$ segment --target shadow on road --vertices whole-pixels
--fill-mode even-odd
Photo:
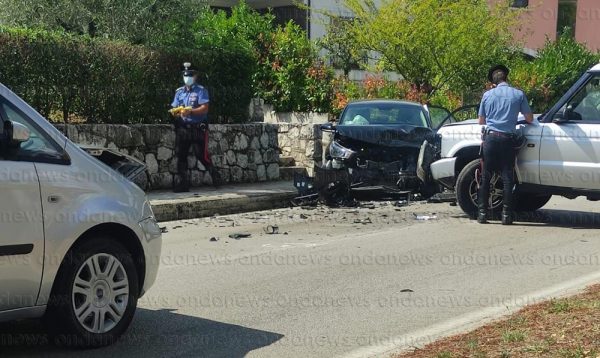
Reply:
[[[578,229],[593,229],[600,228],[600,213],[547,209],[543,209],[536,212],[524,213],[517,213],[516,220],[518,225],[537,225],[541,224],[549,226]]]
[[[138,309],[135,317],[128,331],[120,341],[109,347],[83,351],[57,347],[50,343],[47,335],[38,321],[26,321],[14,323],[0,324],[0,357],[103,357],[141,357],[145,358],[172,357],[243,357],[251,351],[271,344],[281,339],[283,335],[275,333],[183,315],[167,310],[154,311],[142,309]]]

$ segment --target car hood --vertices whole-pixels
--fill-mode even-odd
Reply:
[[[88,146],[84,145],[79,145],[79,147],[95,158],[102,162],[121,174],[128,179],[132,181],[141,173],[146,169],[146,165],[142,162],[128,155],[123,154],[115,150],[101,147]]]
[[[428,134],[430,136],[433,132],[430,128],[405,125],[374,125],[364,126],[340,125],[336,127],[336,139],[342,142],[351,141],[356,141],[388,147],[410,147],[419,148]]]

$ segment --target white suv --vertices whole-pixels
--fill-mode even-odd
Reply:
[[[537,117],[532,125],[527,125],[521,120],[519,126],[526,139],[524,146],[518,153],[516,167],[515,206],[518,211],[534,211],[545,205],[553,195],[560,195],[572,199],[582,195],[591,200],[600,200],[600,63],[587,71],[564,95],[549,111]],[[421,180],[425,182],[434,181],[451,190],[455,190],[458,203],[465,213],[474,216],[477,210],[477,184],[480,171],[479,151],[481,143],[481,127],[475,119],[462,122],[452,123],[441,127],[432,143],[424,143],[421,149],[418,174]],[[502,203],[502,184],[499,176],[494,176],[490,198],[491,211],[498,211]]]
[[[75,346],[98,346],[110,344],[126,330],[134,315],[138,298],[144,294],[155,281],[161,248],[161,233],[144,192],[125,177],[78,147],[16,95],[0,83],[0,321],[39,317],[43,316],[57,343]]]

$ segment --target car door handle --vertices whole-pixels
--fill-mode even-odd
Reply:
[[[58,203],[60,200],[60,196],[55,195],[52,195],[48,196],[48,202],[51,203]]]
[[[527,147],[530,148],[534,148],[535,146],[535,144],[534,143],[531,143],[527,144]]]

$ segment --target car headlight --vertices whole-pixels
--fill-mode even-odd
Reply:
[[[335,141],[334,140],[331,144],[330,149],[330,155],[332,158],[341,159],[349,159],[355,152],[349,149],[342,146]]]

